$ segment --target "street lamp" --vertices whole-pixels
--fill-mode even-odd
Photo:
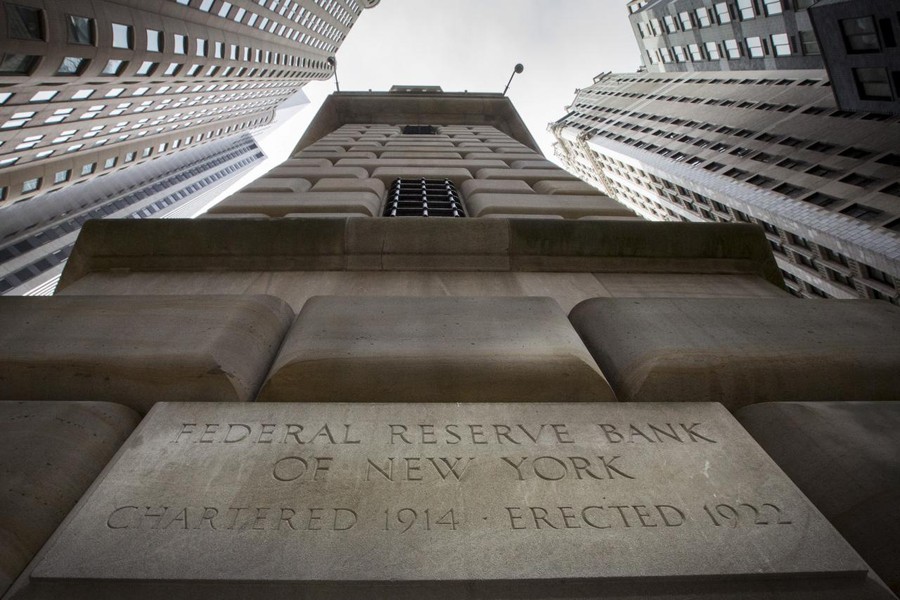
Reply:
[[[340,92],[340,88],[336,70],[337,64],[336,57],[331,56],[327,58],[327,62],[332,68],[334,72],[335,82],[337,92]]]
[[[511,83],[514,76],[523,72],[524,70],[524,65],[520,63],[516,64],[508,82],[503,92],[503,95],[506,95],[508,89]]]

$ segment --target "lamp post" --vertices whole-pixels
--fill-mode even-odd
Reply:
[[[334,72],[335,82],[337,92],[340,92],[340,88],[338,79],[337,74],[337,64],[336,57],[332,56],[327,58],[327,62],[332,68]]]
[[[508,82],[503,92],[503,95],[506,95],[507,91],[509,88],[513,78],[517,74],[521,74],[524,70],[524,65],[520,63],[516,64]]]

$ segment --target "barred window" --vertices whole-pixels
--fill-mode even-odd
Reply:
[[[466,217],[462,202],[461,197],[454,184],[446,179],[401,179],[397,178],[393,183],[389,192],[383,215],[387,217],[410,216],[439,217]]]

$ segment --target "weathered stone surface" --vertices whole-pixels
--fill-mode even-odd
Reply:
[[[890,597],[866,578],[867,566],[726,411],[716,404],[625,405],[621,404],[252,404],[158,404],[35,562],[18,598],[246,598],[250,597],[371,598],[597,598],[666,598],[869,599]]]
[[[121,403],[144,413],[157,401],[252,401],[293,318],[293,312],[285,302],[270,296],[133,296],[125,298],[95,296],[73,297],[56,296],[47,298],[0,297],[0,389],[7,398],[44,401],[93,399]]]
[[[567,172],[559,168],[549,169],[507,169],[486,168],[477,170],[476,179],[494,179],[521,180],[533,186],[536,182],[546,180],[564,180],[574,181],[576,178]]]
[[[575,306],[569,317],[622,401],[667,402],[689,402],[701,398],[719,401],[732,410],[754,403],[789,400],[810,401],[894,400],[900,388],[900,310],[885,302],[860,300],[808,302],[793,298],[777,299],[743,299],[592,299]]]
[[[54,531],[140,420],[139,415],[125,406],[102,402],[22,402],[0,401],[0,526],[0,595],[2,595]]]
[[[485,216],[494,213],[513,215],[558,215],[563,218],[576,219],[588,216],[623,216],[634,217],[633,212],[612,199],[602,196],[591,196],[524,194],[490,193],[480,192],[472,194],[466,198],[466,206],[470,216]]]
[[[253,183],[241,189],[238,193],[261,192],[268,192],[279,193],[292,192],[296,193],[309,191],[312,186],[311,181],[301,178],[277,177],[269,179],[264,177],[257,180]]]
[[[369,191],[375,194],[380,198],[384,196],[385,186],[383,182],[377,179],[338,179],[324,178],[326,179],[319,179],[311,191],[318,192],[330,192],[345,191],[349,192],[364,191]]]
[[[409,178],[448,179],[458,187],[465,181],[472,178],[471,172],[467,169],[463,168],[433,167],[388,167],[383,166],[372,169],[371,177],[379,179],[387,185],[395,179],[400,178]]]
[[[736,417],[769,455],[896,593],[900,593],[900,452],[900,402],[779,402],[748,406],[737,411]]]
[[[380,214],[381,197],[370,191],[311,191],[302,193],[288,194],[240,193],[226,199],[210,209],[208,213],[215,214],[240,213],[259,213],[274,217],[281,217],[287,214],[307,212],[312,213],[364,213],[371,217]]]
[[[510,180],[491,180],[472,179],[463,182],[461,190],[466,198],[477,193],[529,194],[535,194],[534,190],[524,181]]]
[[[605,196],[592,186],[582,181],[554,181],[542,180],[534,183],[534,188],[537,193],[552,195],[565,195],[569,194],[580,195],[596,195]]]
[[[546,402],[563,395],[570,401],[615,401],[615,395],[557,304],[550,298],[484,298],[348,297],[322,296],[308,300],[286,338],[259,395],[258,401],[299,402],[355,401],[432,402],[487,402],[491,401]]]

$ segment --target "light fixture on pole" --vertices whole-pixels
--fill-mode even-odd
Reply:
[[[326,62],[331,66],[334,72],[335,82],[337,92],[340,92],[340,88],[338,79],[337,74],[337,62],[335,56],[328,57]]]
[[[508,82],[503,92],[503,95],[506,95],[507,91],[509,88],[513,78],[517,74],[521,74],[524,70],[524,65],[520,63],[516,64]]]

